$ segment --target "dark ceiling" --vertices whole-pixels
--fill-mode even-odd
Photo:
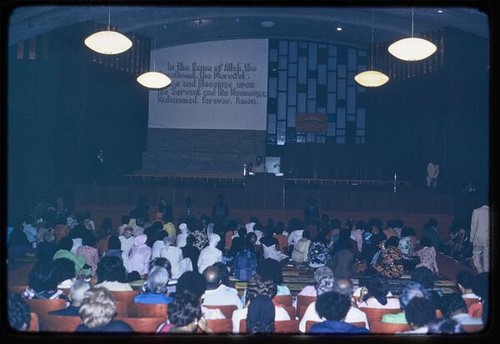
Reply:
[[[238,38],[278,38],[301,39],[340,44],[363,48],[370,47],[372,25],[374,29],[374,42],[390,42],[411,35],[412,7],[305,7],[209,6],[110,6],[59,6],[40,6],[18,7],[11,13],[8,28],[8,44],[11,46],[25,39],[79,22],[90,21],[107,24],[109,13],[111,25],[124,34],[133,33],[154,38],[156,28],[157,48],[194,42]],[[488,14],[474,7],[414,7],[414,35],[418,37],[422,33],[439,28],[454,27],[483,38],[489,38]],[[266,22],[272,27],[263,27]],[[340,26],[342,31],[335,30]]]

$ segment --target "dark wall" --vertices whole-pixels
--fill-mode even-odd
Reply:
[[[137,83],[134,75],[93,62],[91,53],[83,44],[84,37],[92,32],[93,25],[81,24],[35,39],[35,49],[29,49],[29,44],[25,44],[26,51],[18,56],[17,46],[9,50],[8,71],[7,144],[8,162],[8,207],[9,215],[18,219],[9,219],[9,223],[14,224],[42,199],[55,199],[59,195],[70,201],[73,185],[89,182],[91,161],[98,147],[102,147],[106,152],[110,175],[127,173],[141,164],[141,153],[145,146],[148,92]]]
[[[399,180],[409,181],[418,186],[424,186],[427,163],[434,158],[440,165],[439,186],[447,190],[455,190],[470,180],[487,188],[488,182],[489,156],[489,98],[488,41],[458,30],[446,29],[439,49],[444,49],[444,62],[442,68],[431,73],[425,73],[399,81],[392,80],[384,86],[367,90],[364,95],[366,104],[366,143],[361,145],[351,142],[341,145],[327,142],[323,144],[308,143],[304,144],[291,144],[287,142],[284,146],[268,146],[268,155],[281,155],[283,163],[282,168],[291,176],[311,178],[362,179],[391,179],[396,172]]]
[[[253,162],[257,155],[265,156],[265,131],[249,130],[188,129],[157,129],[149,128],[148,133],[148,150],[143,153],[143,169],[147,171],[180,171],[188,173],[197,171],[218,172],[242,172],[244,163]]]

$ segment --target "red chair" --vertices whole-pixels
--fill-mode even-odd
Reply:
[[[208,328],[213,332],[211,333],[219,333],[232,334],[232,320],[230,319],[208,319],[206,320]]]
[[[317,297],[315,296],[310,296],[298,295],[297,298],[297,315],[301,320],[303,316],[308,307],[311,303],[316,301]]]
[[[49,315],[45,315],[43,325],[45,331],[66,333],[70,333],[75,332],[76,327],[82,323],[81,317],[77,316],[71,316]]]
[[[28,329],[28,332],[38,332],[39,330],[39,323],[38,316],[36,313],[32,312],[30,314],[30,325]]]
[[[478,298],[463,298],[467,306],[468,309],[472,304],[479,303],[480,301],[480,299]]]
[[[321,323],[317,321],[308,320],[307,322],[306,320],[306,333],[309,333],[311,329],[312,325],[316,324],[317,323]]]
[[[279,305],[288,306],[292,306],[293,304],[293,302],[292,295],[277,295],[272,299],[273,303],[277,306]]]
[[[467,325],[461,324],[462,327],[466,333],[473,333],[480,332],[484,329],[484,325],[483,324],[479,325]]]
[[[380,322],[384,314],[396,314],[401,312],[402,311],[398,308],[388,309],[382,308],[360,307],[359,309],[365,313],[367,317],[368,323],[371,329],[371,323],[374,322]]]
[[[128,304],[127,311],[128,309],[128,317],[160,317],[166,320],[168,315],[168,304],[157,304],[137,303],[133,302],[133,303]]]

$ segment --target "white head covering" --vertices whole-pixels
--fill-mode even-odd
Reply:
[[[134,245],[139,246],[145,244],[147,240],[147,235],[143,234],[141,234],[134,238]]]
[[[170,236],[167,236],[163,238],[163,242],[165,246],[165,247],[169,247],[170,245],[174,244],[175,240],[175,238]]]
[[[221,239],[219,235],[217,234],[212,234],[210,237],[209,242],[209,246],[214,247],[216,247],[218,243],[219,243]]]
[[[179,226],[179,228],[181,232],[181,233],[185,234],[188,233],[189,230],[186,223],[181,223]]]
[[[255,223],[253,222],[249,222],[251,223],[247,223],[245,226],[245,227],[247,231],[247,233],[255,231],[253,229],[255,225]]]

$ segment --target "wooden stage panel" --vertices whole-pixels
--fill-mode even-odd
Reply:
[[[219,193],[223,193],[230,210],[230,217],[247,221],[252,216],[257,216],[263,223],[269,217],[286,222],[293,217],[303,218],[303,208],[310,197],[316,197],[321,213],[344,221],[348,218],[355,220],[367,220],[372,217],[379,217],[385,222],[390,219],[401,218],[407,226],[414,227],[419,235],[426,221],[433,216],[438,220],[441,238],[445,239],[454,217],[454,204],[452,195],[408,189],[403,189],[395,193],[385,187],[362,187],[355,185],[328,186],[325,180],[318,181],[324,184],[319,186],[315,183],[297,186],[289,185],[292,180],[270,174],[264,174],[245,179],[241,178],[210,176],[179,176],[169,177],[168,182],[155,180],[133,181],[125,180],[118,184],[108,185],[80,185],[75,188],[74,212],[90,211],[96,223],[100,224],[103,217],[111,217],[114,226],[118,226],[121,216],[130,212],[136,205],[139,197],[144,196],[148,199],[150,206],[150,217],[156,212],[159,200],[162,196],[173,207],[175,219],[181,216],[185,199],[192,198],[196,216],[211,214],[211,208]]]

